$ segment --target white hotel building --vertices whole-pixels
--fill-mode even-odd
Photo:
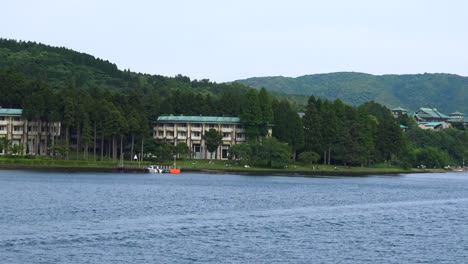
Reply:
[[[1,108],[0,106],[0,138],[7,138],[11,145],[23,145],[23,154],[36,155],[44,155],[48,154],[47,147],[56,137],[60,136],[61,124],[60,122],[29,121],[22,117],[23,109],[17,109]],[[0,155],[5,154],[5,150],[0,148]]]
[[[207,150],[204,138],[204,133],[210,129],[215,129],[223,134],[222,143],[213,155],[214,159],[228,159],[228,151],[231,146],[240,143],[244,143],[246,140],[245,130],[238,117],[226,117],[204,116],[160,116],[153,127],[153,139],[160,140],[175,145],[185,142],[190,149],[194,159],[206,159],[210,158],[210,154]]]

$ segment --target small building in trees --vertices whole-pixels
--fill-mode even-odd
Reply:
[[[246,132],[244,127],[241,122],[239,117],[196,116],[171,116],[160,116],[154,124],[153,129],[153,139],[160,140],[175,145],[185,143],[189,147],[194,159],[206,159],[210,158],[210,153],[208,152],[204,137],[206,131],[213,129],[219,131],[222,135],[222,143],[218,148],[213,155],[213,159],[228,159],[228,149],[233,145],[246,142]]]
[[[439,130],[451,127],[451,125],[449,122],[450,117],[440,112],[436,109],[431,107],[421,107],[414,115],[414,117],[419,127],[423,129]]]
[[[397,118],[401,117],[402,116],[407,114],[408,112],[409,111],[405,109],[400,107],[396,107],[396,108],[391,109],[391,111],[394,117]]]
[[[447,121],[449,122],[455,127],[468,127],[468,120],[463,113],[457,111],[450,114],[450,119]]]
[[[22,118],[23,110],[21,109],[0,108],[0,139],[2,144],[0,146],[0,154],[5,154],[9,153],[16,154],[39,155],[49,155],[49,147],[60,134],[61,130],[61,122],[49,122],[38,120],[33,121]]]

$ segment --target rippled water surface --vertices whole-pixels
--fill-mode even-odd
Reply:
[[[249,176],[204,174],[158,175],[138,174],[30,172],[22,171],[0,171],[0,263],[273,263],[466,263],[468,256],[468,174],[420,174],[396,176],[345,177],[316,177]]]

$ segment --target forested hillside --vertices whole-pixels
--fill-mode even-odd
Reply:
[[[188,77],[180,75],[173,77],[143,74],[120,70],[113,64],[86,54],[77,52],[64,48],[58,48],[31,42],[20,42],[12,40],[0,39],[0,106],[4,108],[22,108],[24,117],[30,120],[61,121],[63,129],[61,142],[56,142],[56,147],[68,149],[70,145],[75,145],[76,154],[81,153],[86,158],[89,148],[93,150],[95,159],[97,154],[102,159],[106,157],[117,159],[118,140],[127,146],[132,145],[131,150],[125,153],[134,153],[134,144],[136,140],[152,138],[152,123],[160,114],[209,115],[239,116],[242,99],[249,89],[241,84],[219,84],[206,80],[192,80]],[[68,159],[69,151],[65,152]],[[147,140],[148,144],[153,140]]]
[[[324,164],[365,165],[391,163],[407,167],[423,164],[433,167],[440,167],[449,164],[459,164],[468,157],[467,144],[468,131],[453,129],[437,132],[420,130],[411,118],[394,119],[388,108],[373,102],[365,102],[375,97],[377,101],[391,102],[398,101],[396,96],[388,95],[389,100],[375,89],[384,83],[379,78],[393,78],[394,88],[390,94],[406,93],[405,100],[409,102],[431,98],[449,98],[454,102],[465,102],[466,94],[465,78],[447,75],[420,75],[424,82],[416,81],[418,76],[387,76],[381,77],[362,74],[333,74],[335,81],[329,81],[329,75],[310,76],[313,80],[319,79],[322,87],[305,101],[305,115],[301,120],[291,100],[296,101],[298,97],[292,96],[286,100],[272,97],[265,89],[256,90],[239,83],[215,83],[208,80],[192,80],[184,76],[167,77],[122,71],[110,62],[64,48],[56,48],[41,44],[0,39],[0,106],[6,108],[22,108],[24,117],[31,121],[61,121],[61,136],[47,141],[46,154],[56,158],[68,158],[103,160],[131,159],[141,146],[161,159],[172,159],[174,154],[187,156],[190,150],[185,144],[174,145],[153,140],[153,122],[162,114],[184,115],[239,116],[245,128],[248,143],[234,146],[229,154],[253,165],[276,167],[284,167],[298,154],[298,159],[308,163],[320,162]],[[352,103],[364,103],[360,107],[345,104],[340,100],[322,100],[318,96],[336,98],[353,98]],[[3,137],[0,146],[8,154],[12,154],[12,143]],[[446,93],[436,94],[440,87],[458,86]],[[273,139],[265,139],[269,126],[273,129]],[[468,112],[465,104],[458,104],[459,108],[450,108]],[[400,127],[401,123],[409,128],[404,134]],[[278,77],[279,84],[285,78]],[[432,76],[438,81],[429,81]],[[22,151],[15,151],[15,156]]]
[[[54,92],[58,92],[70,87],[77,90],[88,91],[93,89],[104,90],[114,93],[123,93],[127,94],[131,92],[141,94],[148,103],[158,107],[156,115],[160,113],[171,114],[179,114],[186,113],[199,114],[211,111],[215,114],[235,114],[232,109],[226,111],[218,110],[216,103],[225,93],[236,98],[237,94],[241,95],[246,93],[247,87],[240,84],[220,84],[211,82],[207,79],[199,80],[192,80],[188,77],[180,75],[169,77],[130,72],[126,70],[122,71],[118,69],[116,65],[88,54],[78,52],[62,47],[53,47],[39,43],[0,39],[0,70],[3,78],[0,83],[0,91],[2,95],[0,105],[4,107],[24,108],[27,95],[31,95],[34,89],[33,82],[37,87],[39,83]],[[231,101],[221,103],[228,109]],[[211,109],[205,109],[205,102]],[[203,107],[195,107],[195,102]]]
[[[458,111],[468,114],[468,77],[449,74],[426,74],[404,75],[385,75],[379,76],[362,73],[346,72],[336,73],[308,75],[295,78],[283,77],[257,77],[236,81],[243,84],[257,88],[265,87],[269,91],[308,96],[312,95],[328,99],[335,99],[339,98],[348,103],[356,105],[372,100],[390,107],[400,106],[415,111],[421,106],[428,104],[446,113]]]

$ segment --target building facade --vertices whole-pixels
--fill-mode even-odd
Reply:
[[[238,117],[195,116],[160,116],[153,126],[153,139],[160,140],[175,145],[182,143],[186,143],[192,154],[192,158],[197,159],[206,159],[210,158],[210,154],[207,150],[204,138],[204,133],[210,129],[214,129],[222,133],[222,143],[213,154],[213,159],[228,159],[229,152],[229,148],[233,145],[246,142],[246,137],[245,130]]]
[[[60,122],[29,121],[22,117],[22,109],[12,109],[0,108],[0,139],[6,138],[8,140],[10,147],[17,146],[21,146],[23,154],[34,155],[44,155],[48,154],[48,145],[60,136],[61,124]],[[5,149],[0,149],[0,154],[5,154]]]
[[[414,117],[418,125],[421,129],[425,129],[438,130],[445,129],[451,127],[451,124],[447,121],[449,121],[450,117],[438,111],[437,109],[428,107],[421,107],[414,115]]]
[[[399,117],[407,114],[408,112],[409,111],[405,109],[400,107],[395,108],[391,109],[391,111],[393,115],[395,118],[399,118]]]

